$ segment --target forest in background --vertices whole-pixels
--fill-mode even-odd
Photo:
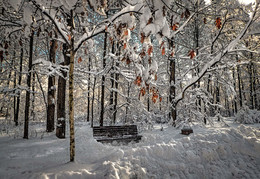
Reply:
[[[260,119],[260,86],[259,69],[260,65],[259,46],[260,31],[259,4],[258,0],[253,4],[244,5],[235,0],[215,0],[209,3],[202,0],[158,0],[135,0],[131,1],[123,0],[119,1],[93,0],[12,0],[0,2],[0,37],[0,115],[5,119],[1,121],[1,131],[5,127],[4,123],[24,126],[24,138],[29,138],[29,122],[46,122],[46,132],[53,132],[56,127],[57,137],[65,138],[66,120],[69,124],[71,147],[71,161],[74,161],[74,116],[80,116],[93,125],[107,125],[141,123],[149,125],[155,122],[161,122],[176,126],[195,121],[204,124],[213,124],[214,119],[223,122],[223,117],[234,116],[243,123],[259,123]]]

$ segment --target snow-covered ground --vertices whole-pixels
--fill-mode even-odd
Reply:
[[[260,125],[233,125],[231,127],[204,128],[197,126],[193,126],[194,133],[188,136],[180,135],[180,129],[164,126],[163,131],[160,126],[155,126],[153,130],[145,131],[142,132],[143,137],[140,143],[134,143],[127,145],[104,144],[96,142],[93,138],[91,129],[88,123],[82,122],[76,122],[76,162],[72,163],[69,162],[69,138],[63,139],[57,139],[54,133],[49,134],[43,133],[45,127],[44,124],[36,124],[30,127],[32,132],[30,140],[21,139],[18,134],[6,136],[2,134],[0,138],[0,178],[6,179],[7,178],[59,178],[63,179],[70,178],[144,178],[199,178],[260,178]]]

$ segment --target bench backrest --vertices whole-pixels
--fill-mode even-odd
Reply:
[[[93,127],[93,136],[95,137],[99,137],[103,136],[112,137],[128,135],[136,135],[138,134],[137,127],[136,125],[127,125],[125,126],[99,126]]]

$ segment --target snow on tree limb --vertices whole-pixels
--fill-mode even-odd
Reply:
[[[227,53],[232,52],[235,47],[239,41],[240,40],[241,40],[246,33],[246,32],[254,20],[259,4],[259,2],[257,2],[255,8],[253,15],[252,14],[251,18],[247,24],[238,36],[226,46],[224,50],[220,52],[210,61],[206,64],[204,66],[198,75],[190,80],[187,84],[182,90],[182,91],[177,97],[176,95],[175,101],[174,99],[176,106],[184,97],[184,95],[187,89],[193,85],[197,82],[207,73],[209,69],[217,63],[221,61],[222,57],[226,55]]]
[[[68,39],[65,33],[64,32],[61,28],[58,22],[57,23],[57,19],[56,21],[54,16],[53,18],[48,12],[41,8],[39,4],[38,4],[34,1],[32,1],[33,5],[38,8],[41,12],[49,18],[57,29],[59,33],[62,37],[64,41],[68,44],[70,44]]]

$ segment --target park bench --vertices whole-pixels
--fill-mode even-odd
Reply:
[[[126,125],[122,126],[97,126],[93,127],[93,137],[98,141],[96,142],[109,143],[115,141],[127,144],[128,143],[132,141],[139,142],[139,140],[141,140],[142,135],[138,135],[137,126],[135,125]]]

